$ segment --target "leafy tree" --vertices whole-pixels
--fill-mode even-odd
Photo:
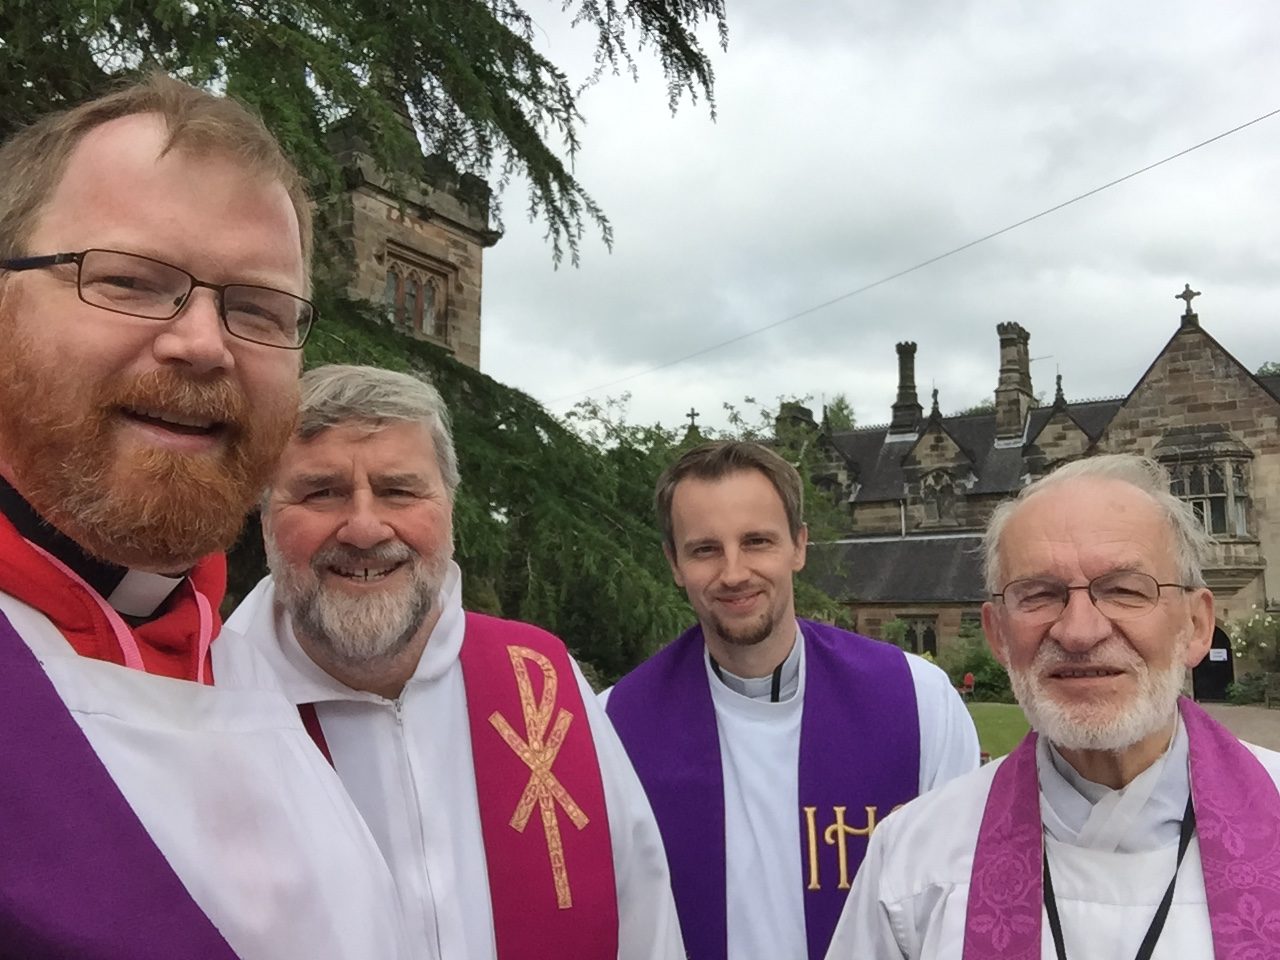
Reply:
[[[979,402],[958,412],[955,416],[962,416],[995,413],[995,404],[994,399],[987,399]]]
[[[1276,361],[1266,361],[1256,370],[1256,375],[1261,377],[1266,376],[1280,376],[1280,362]]]
[[[571,171],[582,121],[576,88],[563,71],[534,48],[534,17],[519,0],[343,0],[261,0],[251,3],[214,0],[10,0],[0,5],[0,139],[50,109],[100,93],[116,77],[154,65],[198,85],[222,86],[255,106],[300,164],[321,201],[340,192],[339,172],[326,145],[326,130],[342,116],[386,170],[401,170],[414,163],[418,144],[398,114],[405,109],[429,153],[440,154],[457,167],[506,184],[512,176],[526,177],[530,185],[529,216],[544,220],[557,262],[566,246],[575,264],[585,221],[593,222],[610,243],[609,221]],[[686,95],[713,104],[713,68],[694,31],[704,21],[717,24],[722,46],[727,40],[723,0],[564,0],[565,12],[596,37],[594,81],[606,72],[637,72],[634,50],[649,48],[660,61],[673,111]]]
[[[852,430],[855,425],[855,416],[853,406],[846,393],[841,392],[834,395],[830,402],[824,405],[827,425],[832,432],[843,432]]]

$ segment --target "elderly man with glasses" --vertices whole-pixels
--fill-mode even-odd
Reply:
[[[230,653],[216,614],[225,588],[224,554],[271,472],[296,420],[300,351],[314,313],[307,299],[311,232],[308,202],[299,176],[260,121],[239,105],[159,75],[31,124],[0,149],[0,459],[0,956],[135,960],[147,958],[365,960],[408,956],[392,877],[362,819],[263,662]]]
[[[1280,956],[1280,754],[1242,743],[1182,695],[1187,671],[1206,655],[1214,627],[1214,599],[1201,573],[1209,541],[1188,506],[1170,494],[1168,476],[1155,462],[1131,455],[1110,455],[1074,462],[1030,485],[994,512],[986,536],[986,575],[991,598],[983,607],[983,626],[995,654],[1008,669],[1016,696],[1034,730],[1011,755],[906,806],[875,833],[834,938],[827,960],[1110,958],[1148,960],[1260,960]]]

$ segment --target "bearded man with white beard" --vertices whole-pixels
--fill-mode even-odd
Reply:
[[[318,744],[347,787],[392,868],[416,957],[446,960],[673,960],[684,957],[662,843],[645,795],[607,718],[562,642],[533,626],[463,611],[460,568],[453,562],[452,514],[459,473],[447,412],[435,388],[405,373],[336,364],[305,373],[298,425],[263,501],[263,533],[271,573],[229,618],[267,657]]]
[[[1168,474],[1154,461],[1131,455],[1108,455],[1074,462],[1035,482],[993,513],[986,535],[986,577],[992,599],[983,606],[983,627],[995,655],[1004,663],[1033,731],[1011,755],[897,811],[875,836],[828,953],[829,960],[958,960],[1108,958],[1151,960],[1262,960],[1280,955],[1280,754],[1242,743],[1181,695],[1187,671],[1207,654],[1214,627],[1214,599],[1202,576],[1209,540],[1188,506],[1170,494]]]

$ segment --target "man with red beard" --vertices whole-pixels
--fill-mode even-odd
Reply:
[[[289,434],[295,415],[300,349],[313,317],[308,295],[311,218],[299,176],[259,120],[237,104],[158,75],[35,123],[0,149],[0,518],[0,945],[3,956],[95,960],[306,957],[345,960],[403,956],[403,933],[390,876],[367,830],[263,664],[225,657],[217,612],[225,584],[224,556]]]
[[[796,617],[793,577],[804,565],[807,542],[800,475],[776,453],[758,444],[718,441],[688,450],[657,482],[656,503],[665,553],[676,582],[687,594],[699,623],[607,691],[607,708],[653,805],[666,847],[684,940],[692,960],[820,960],[870,835],[895,807],[978,764],[975,727],[946,675],[934,665],[882,642]]]
[[[1078,460],[1035,482],[993,513],[986,535],[986,576],[991,599],[983,608],[984,629],[1034,730],[1010,756],[909,805],[877,831],[832,943],[830,960],[1057,960],[1100,957],[1148,960],[1258,960],[1280,956],[1280,754],[1243,744],[1181,694],[1188,669],[1204,658],[1214,630],[1214,600],[1201,571],[1210,547],[1203,526],[1184,502],[1171,495],[1169,477],[1160,465],[1132,454]]]
[[[269,660],[365,817],[395,875],[416,956],[455,960],[682,960],[683,954],[661,839],[642,789],[603,711],[561,641],[532,626],[463,611],[461,572],[453,561],[452,519],[459,474],[446,408],[433,386],[406,374],[366,367],[328,365],[304,374],[300,418],[263,505],[263,532],[271,572],[229,619]]]

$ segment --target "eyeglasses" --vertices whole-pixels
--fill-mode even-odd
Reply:
[[[215,284],[202,281],[180,268],[149,257],[106,249],[90,249],[78,252],[0,260],[0,269],[17,272],[53,267],[73,263],[77,265],[77,291],[82,302],[116,313],[155,320],[171,320],[180,313],[195,288],[202,287],[215,291],[220,319],[229,334],[249,342],[287,349],[301,349],[315,318],[315,306],[309,301],[278,289],[250,284]]]
[[[1002,600],[1010,616],[1022,624],[1029,626],[1046,624],[1057,620],[1066,609],[1071,591],[1086,590],[1091,600],[1100,612],[1110,620],[1119,621],[1138,617],[1155,608],[1159,601],[1161,588],[1176,588],[1187,592],[1197,587],[1176,583],[1160,583],[1148,574],[1130,571],[1117,571],[1102,575],[1081,586],[1071,586],[1054,578],[1028,578],[1015,580],[1006,585],[1002,592],[993,594],[993,598]]]

